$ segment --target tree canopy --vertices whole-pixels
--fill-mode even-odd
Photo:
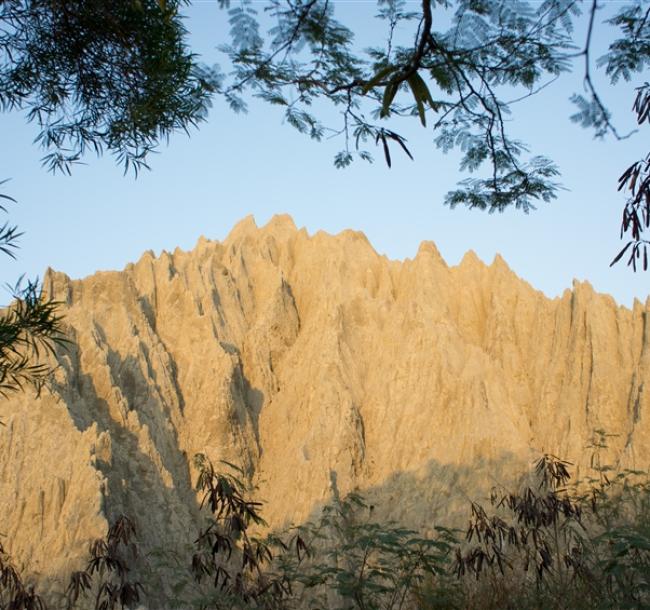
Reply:
[[[338,134],[344,145],[333,161],[339,168],[349,165],[355,157],[371,162],[376,145],[390,167],[395,151],[412,154],[393,120],[409,116],[434,132],[435,144],[443,153],[459,148],[461,181],[445,198],[449,206],[463,205],[492,212],[514,207],[527,212],[539,202],[557,198],[559,170],[554,163],[509,134],[508,119],[515,107],[568,72],[577,73],[574,122],[593,130],[596,137],[622,137],[595,84],[594,72],[600,69],[612,84],[624,79],[638,86],[634,109],[640,124],[650,121],[650,86],[640,79],[650,60],[650,0],[630,0],[603,11],[607,3],[597,0],[420,0],[377,0],[377,38],[369,49],[358,48],[353,29],[338,19],[333,0],[271,0],[261,4],[246,0],[217,0],[230,24],[230,40],[215,40],[225,58],[222,66],[207,66],[189,49],[182,14],[186,0],[119,0],[109,3],[98,0],[5,0],[0,5],[0,105],[5,109],[21,109],[38,125],[47,168],[67,171],[88,150],[112,152],[125,169],[139,170],[157,143],[175,130],[185,130],[204,119],[212,98],[223,97],[235,111],[244,111],[250,95],[283,108],[287,123],[316,140]],[[623,209],[622,235],[629,235],[626,251],[634,268],[642,255],[646,267],[648,241],[643,236],[650,223],[650,158],[634,163],[620,178],[630,197]],[[318,116],[324,102],[340,110],[340,124],[326,126]],[[596,30],[610,41],[604,56],[594,58],[593,43]]]
[[[179,2],[79,0],[0,0],[0,109],[27,111],[27,119],[40,127],[37,141],[45,151],[44,164],[49,170],[69,172],[73,163],[81,161],[88,148],[98,154],[108,150],[127,169],[137,171],[146,166],[147,156],[159,142],[175,130],[188,128],[204,118],[211,90],[199,77],[196,59],[186,48],[186,32],[178,14]],[[43,298],[38,280],[19,281],[10,289],[14,300],[0,315],[0,395],[22,389],[25,383],[34,383],[38,389],[52,370],[41,358],[42,352],[53,351],[56,343],[64,343],[62,321],[57,312],[57,303]],[[14,225],[6,222],[0,229],[0,252],[12,257],[20,234]],[[0,194],[5,201],[12,198]]]
[[[551,159],[530,152],[526,143],[509,136],[508,119],[514,107],[553,83],[562,73],[577,72],[574,121],[599,137],[623,138],[595,85],[594,72],[601,69],[611,83],[638,80],[650,61],[650,3],[646,0],[630,0],[603,14],[606,3],[595,0],[547,0],[537,3],[515,0],[423,0],[417,4],[398,0],[378,0],[376,17],[383,25],[383,34],[370,49],[358,50],[352,30],[336,19],[334,2],[314,0],[305,2],[270,1],[264,10],[273,22],[265,37],[261,35],[261,20],[254,5],[248,0],[237,3],[221,2],[229,11],[231,42],[222,47],[233,67],[229,76],[217,79],[217,89],[236,111],[244,107],[246,93],[285,107],[287,122],[318,140],[327,132],[312,109],[318,100],[325,100],[341,110],[342,124],[332,129],[344,138],[344,148],[334,160],[342,168],[356,157],[372,160],[367,144],[379,144],[390,167],[392,150],[401,148],[410,156],[403,137],[390,126],[392,117],[412,116],[434,132],[435,144],[441,151],[461,150],[460,172],[467,175],[446,198],[446,204],[500,212],[512,205],[527,212],[538,202],[557,198],[559,170]],[[630,197],[623,211],[622,232],[630,238],[617,260],[627,252],[634,269],[643,252],[643,268],[647,268],[647,243],[642,233],[650,224],[649,157],[632,164],[621,176],[620,189],[628,188]],[[650,87],[639,81],[634,107],[639,124],[650,121]],[[593,41],[596,30],[610,42],[605,55],[594,58]]]
[[[50,367],[42,361],[41,354],[54,351],[55,345],[67,343],[63,335],[62,317],[57,313],[58,302],[43,299],[38,281],[23,281],[22,276],[13,286],[9,286],[13,301],[10,306],[0,312],[0,398],[23,388],[26,383],[33,384],[38,391],[51,371]],[[5,222],[0,228],[0,253],[13,258],[20,234],[15,225]],[[11,201],[10,197],[0,194],[0,199]],[[0,205],[0,211],[6,212],[6,208]]]
[[[127,169],[140,170],[153,148],[173,131],[194,125],[204,117],[209,98],[209,89],[203,85],[198,75],[196,58],[186,47],[186,30],[178,13],[179,1],[119,0],[108,2],[101,0],[1,0],[0,5],[0,107],[4,110],[27,110],[27,119],[37,124],[40,130],[37,140],[46,152],[44,162],[49,169],[69,172],[71,164],[81,159],[88,148],[98,153],[107,150]]]

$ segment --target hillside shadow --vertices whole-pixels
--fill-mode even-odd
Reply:
[[[325,506],[353,492],[362,496],[373,509],[373,519],[379,521],[394,521],[426,534],[438,526],[453,527],[462,527],[466,524],[472,502],[489,502],[490,494],[495,488],[513,490],[530,481],[533,462],[524,460],[505,450],[495,459],[479,459],[468,465],[446,464],[431,459],[417,471],[400,471],[392,473],[378,484],[365,486],[359,485],[349,489],[338,489],[338,476],[335,470],[330,471],[330,496],[312,506],[307,516],[297,523],[286,521],[274,530],[279,531],[308,522],[312,522],[320,517]]]
[[[372,521],[382,523],[397,523],[416,530],[425,537],[432,537],[436,526],[455,528],[464,526],[469,516],[470,501],[487,501],[491,487],[499,485],[512,489],[526,479],[526,472],[521,470],[516,474],[518,464],[524,468],[531,465],[506,452],[493,460],[480,460],[468,465],[444,464],[431,459],[418,473],[401,471],[393,473],[379,484],[347,490],[339,490],[337,471],[330,471],[331,494],[321,502],[314,503],[305,518],[298,523],[286,524],[282,527],[274,528],[273,533],[282,536],[289,526],[301,525],[318,520],[327,504],[344,497],[351,491],[361,494],[372,509]],[[146,607],[162,610],[166,608],[164,600],[170,586],[190,576],[191,547],[197,536],[202,516],[207,516],[207,510],[199,511],[196,499],[188,486],[182,496],[190,499],[192,517],[183,533],[184,539],[172,544],[170,531],[163,526],[156,530],[146,527],[142,530],[142,537],[149,542],[156,541],[156,546],[169,550],[175,546],[179,568],[175,573],[157,574],[159,585],[145,601]],[[164,501],[169,492],[161,479],[153,477],[150,482],[152,490],[144,489],[143,503],[149,503],[150,521],[163,524],[164,520],[154,515],[179,510],[178,503]],[[112,473],[102,467],[102,472],[106,472],[111,486],[119,486],[118,475],[114,465]],[[154,548],[145,544],[142,550],[145,554]],[[146,463],[146,456],[138,455],[137,460]],[[133,443],[127,431],[124,442]],[[149,502],[154,496],[162,501]],[[137,510],[135,502],[130,508]],[[106,415],[100,414],[104,422]],[[60,576],[62,582],[67,575]]]
[[[80,372],[78,348],[68,352],[73,360],[70,371],[72,387],[65,388],[61,395],[76,427],[83,432],[95,423],[98,433],[107,432],[111,437],[113,450],[109,460],[96,455],[94,465],[104,478],[103,509],[109,522],[122,512],[135,520],[143,544],[142,557],[158,546],[180,553],[180,565],[191,566],[190,550],[207,512],[201,509],[192,486],[189,457],[180,449],[176,428],[162,425],[172,419],[170,408],[160,396],[148,396],[145,390],[157,381],[148,363],[144,370],[135,356],[122,357],[110,349],[107,358],[113,385],[119,387],[125,399],[123,412],[119,412],[100,397],[92,377]],[[361,494],[373,509],[373,520],[380,522],[398,522],[427,536],[432,535],[436,526],[462,527],[467,523],[470,501],[487,501],[491,488],[498,486],[512,489],[522,481],[532,464],[505,450],[494,459],[477,460],[468,464],[453,464],[430,460],[417,471],[396,471],[373,485],[360,484],[350,489],[339,489],[339,475],[334,469],[330,473],[330,494],[310,506],[298,522],[286,522],[273,529],[278,534],[290,526],[318,520],[327,504],[353,491]],[[255,431],[264,402],[264,394],[251,386],[242,371],[239,379],[233,378],[255,422]],[[163,609],[162,601],[178,575],[162,572],[155,575],[153,597],[147,601],[149,607]],[[129,413],[136,410],[140,427],[147,425],[152,446],[160,457],[159,463],[143,448],[142,439],[128,427]],[[284,503],[288,508],[299,503],[299,498],[285,497]],[[54,576],[64,588],[69,573]],[[161,466],[169,473],[169,478],[162,477]]]
[[[172,419],[170,409],[161,396],[147,396],[145,390],[149,385],[135,357],[129,356],[123,359],[109,348],[107,358],[113,387],[118,387],[124,398],[121,409],[111,405],[99,395],[92,376],[81,372],[78,347],[76,344],[66,352],[72,359],[71,366],[65,365],[73,382],[59,393],[76,428],[83,433],[95,424],[99,441],[90,464],[104,477],[100,489],[102,496],[102,511],[110,525],[122,513],[135,522],[138,540],[145,541],[160,541],[162,535],[168,548],[180,550],[185,549],[187,532],[194,532],[201,519],[199,505],[191,482],[190,463],[187,455],[180,448],[176,429],[171,423]],[[168,575],[161,574],[156,578],[155,599],[162,599],[168,588]],[[141,553],[136,563],[136,572],[149,569],[146,553]],[[55,576],[58,590],[64,590],[69,574]],[[132,411],[137,411],[137,429],[133,430],[129,418]],[[149,367],[152,385],[156,384],[155,376]],[[148,449],[149,442],[155,451]]]
[[[234,345],[228,342],[220,341],[220,345],[225,352],[236,357],[238,364],[237,369],[237,374],[232,377],[230,384],[231,391],[235,391],[233,395],[238,395],[241,399],[246,408],[247,414],[250,418],[251,423],[256,443],[258,458],[262,456],[263,450],[260,442],[259,421],[265,398],[264,393],[259,389],[252,385],[245,373],[241,351]]]

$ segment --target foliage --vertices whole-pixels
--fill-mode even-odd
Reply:
[[[457,550],[456,571],[462,582],[460,608],[650,608],[650,596],[647,587],[647,576],[650,558],[650,484],[645,473],[624,470],[613,475],[613,468],[602,461],[602,452],[607,449],[607,434],[597,429],[589,446],[593,450],[592,463],[596,476],[575,484],[569,482],[568,463],[548,454],[537,463],[538,488],[526,487],[519,494],[495,492],[491,498],[492,514],[473,503],[466,544]]]
[[[241,482],[243,472],[231,464],[223,463],[231,473],[217,473],[208,458],[199,453],[194,460],[198,471],[197,489],[202,493],[202,504],[209,508],[211,518],[196,540],[191,569],[196,585],[209,584],[208,588],[193,586],[186,580],[179,580],[173,588],[181,596],[173,601],[178,607],[213,608],[315,609],[356,608],[363,610],[409,608],[415,603],[427,605],[431,582],[442,576],[455,540],[451,531],[438,527],[436,539],[422,538],[414,531],[389,523],[380,523],[372,519],[372,510],[359,495],[352,494],[325,507],[317,520],[292,529],[282,535],[269,535],[263,538],[252,536],[251,528],[265,525],[259,513],[260,503],[245,499],[251,490]]]
[[[262,524],[258,503],[243,498],[251,491],[234,474],[218,474],[205,456],[197,456],[198,486],[215,519],[196,541],[200,550],[191,564],[196,580],[211,579],[212,594],[177,599],[178,607],[210,608],[343,609],[372,610],[434,608],[641,608],[650,605],[646,574],[650,560],[650,484],[634,479],[640,474],[628,471],[613,475],[600,458],[607,445],[607,434],[596,430],[592,444],[594,477],[579,485],[570,484],[569,463],[547,454],[535,466],[532,482],[516,492],[494,489],[489,510],[475,502],[470,505],[470,518],[465,541],[460,543],[455,531],[437,527],[435,537],[422,537],[418,532],[374,519],[374,508],[355,492],[340,500],[336,492],[332,503],[324,507],[318,518],[288,532],[289,544],[276,535],[261,541],[249,537],[249,524]]]
[[[231,5],[229,0],[221,0],[221,6],[229,9],[231,43],[221,47],[233,68],[228,79],[216,78],[214,88],[238,112],[246,109],[245,92],[284,108],[286,122],[317,141],[328,135],[344,137],[344,149],[335,156],[335,167],[346,167],[356,157],[372,162],[367,143],[379,145],[389,167],[392,163],[391,147],[396,145],[412,158],[404,137],[386,123],[413,116],[425,127],[432,127],[435,145],[442,151],[460,150],[460,172],[480,175],[463,178],[445,199],[450,208],[459,205],[495,212],[513,206],[526,212],[557,197],[559,168],[548,158],[530,153],[526,144],[510,136],[508,123],[514,107],[553,83],[560,75],[574,71],[581,73],[584,91],[571,96],[577,110],[570,119],[602,138],[608,134],[622,140],[612,117],[594,83],[593,71],[600,68],[612,84],[637,78],[650,62],[650,6],[647,0],[634,0],[609,11],[610,17],[600,24],[598,17],[606,3],[571,0],[546,0],[534,3],[523,0],[422,0],[416,4],[400,0],[378,0],[376,17],[383,25],[383,36],[362,52],[355,42],[353,31],[335,17],[334,3],[327,0],[311,0],[292,3],[272,0],[261,17],[250,0]],[[628,254],[628,265],[647,269],[647,242],[640,234],[650,226],[649,158],[633,163],[621,176],[619,189],[627,188],[631,196],[624,208],[622,231],[632,238],[611,264]],[[340,109],[341,125],[326,127],[318,119],[319,100]],[[647,84],[639,88],[635,106],[639,125],[650,120]],[[609,39],[609,50],[594,62],[591,45],[596,29]],[[582,22],[585,32],[583,40],[575,33]],[[263,23],[271,24],[265,36],[261,33]]]
[[[46,152],[44,163],[49,169],[67,171],[89,151],[110,151],[126,169],[141,170],[161,139],[204,120],[212,95],[221,96],[235,112],[245,111],[247,93],[283,109],[286,123],[315,140],[340,135],[345,146],[333,159],[337,168],[349,165],[355,157],[372,162],[369,146],[378,146],[390,167],[394,158],[393,148],[413,158],[405,139],[393,125],[410,116],[434,131],[434,143],[443,153],[455,149],[461,153],[460,171],[467,174],[446,197],[446,203],[495,212],[514,206],[526,212],[557,197],[559,169],[549,158],[534,153],[509,133],[508,122],[514,107],[553,83],[561,75],[578,70],[585,90],[571,97],[577,108],[571,119],[601,138],[608,134],[623,139],[594,83],[593,72],[599,68],[611,83],[635,80],[650,62],[650,6],[647,0],[634,0],[610,9],[604,23],[598,19],[606,3],[577,0],[419,0],[378,0],[376,17],[383,33],[365,50],[358,48],[353,31],[337,18],[332,0],[268,1],[261,16],[253,0],[218,0],[230,23],[230,41],[220,46],[231,69],[225,76],[219,66],[205,66],[189,51],[181,11],[190,0],[77,0],[62,3],[43,0],[5,0],[0,6],[0,108],[24,110],[39,129],[37,140]],[[631,238],[613,263],[626,255],[629,266],[647,268],[647,241],[641,235],[650,224],[648,158],[633,163],[621,176],[620,187],[630,193],[623,215],[622,232]],[[647,85],[639,87],[635,110],[640,125],[649,120]],[[342,122],[328,127],[319,120],[320,101],[339,109]],[[607,53],[593,61],[592,41],[597,30],[610,39]]]
[[[34,385],[38,390],[52,369],[48,365],[39,360],[43,353],[53,353],[55,345],[68,343],[63,335],[62,318],[56,313],[59,305],[56,301],[43,299],[38,280],[23,282],[22,276],[13,286],[9,286],[13,300],[10,306],[0,312],[0,396],[6,396],[12,391],[22,390],[26,382]],[[0,229],[0,252],[13,258],[20,234],[15,226],[5,223]],[[0,195],[1,198],[10,199],[7,195]],[[7,211],[1,205],[0,211]]]
[[[39,360],[44,352],[54,353],[54,345],[68,343],[62,334],[62,318],[57,314],[58,302],[42,298],[41,289],[37,281],[28,281],[24,285],[21,277],[11,290],[14,301],[0,316],[0,394],[5,396],[10,392],[23,389],[24,382],[33,383],[38,390],[52,369],[49,365]]]
[[[140,601],[140,595],[144,590],[141,583],[127,579],[130,569],[129,564],[137,558],[136,530],[133,521],[124,515],[120,515],[110,527],[105,538],[95,540],[90,546],[90,558],[85,570],[72,573],[66,592],[67,608],[73,610],[82,599],[87,604],[89,598],[94,597],[93,610],[133,609]],[[88,605],[83,605],[82,608],[88,608]]]
[[[453,545],[456,541],[454,531],[440,527],[435,528],[436,536],[431,538],[423,537],[417,532],[392,523],[379,522],[373,518],[374,507],[367,504],[360,494],[352,493],[343,499],[337,499],[325,507],[316,523],[309,523],[299,528],[313,549],[313,559],[303,563],[302,569],[296,571],[294,578],[303,584],[308,591],[315,590],[308,607],[321,609],[398,610],[404,608],[421,607],[434,608],[439,597],[438,586],[444,582]]]
[[[470,503],[470,518],[464,542],[456,531],[437,526],[433,536],[425,536],[394,523],[377,520],[375,508],[356,492],[340,499],[335,488],[332,502],[323,507],[315,519],[279,535],[256,536],[254,531],[265,525],[260,515],[261,503],[250,499],[254,488],[242,482],[247,478],[241,470],[225,461],[219,473],[207,457],[199,453],[194,463],[198,471],[197,486],[208,521],[195,541],[190,567],[180,556],[167,566],[173,578],[162,604],[170,608],[265,610],[326,610],[539,609],[593,609],[650,608],[650,593],[647,576],[650,565],[650,483],[646,474],[632,471],[615,472],[604,460],[608,435],[596,430],[592,444],[594,476],[583,482],[571,483],[568,462],[546,454],[539,460],[528,482],[517,491],[494,489],[488,509],[477,502]],[[143,585],[129,577],[138,556],[133,521],[121,515],[110,528],[105,538],[92,543],[86,569],[72,574],[65,595],[65,609],[123,610],[147,602]],[[46,610],[45,602],[22,578],[0,546],[0,610]],[[160,558],[170,554],[161,549],[155,554]]]
[[[234,68],[229,82],[217,88],[240,109],[244,105],[242,94],[249,88],[255,96],[284,107],[289,124],[319,140],[326,131],[312,111],[316,100],[326,100],[341,109],[343,125],[331,132],[345,136],[345,149],[335,158],[338,166],[348,165],[355,153],[365,160],[372,158],[362,145],[372,139],[381,144],[387,163],[391,161],[385,126],[376,120],[415,115],[424,127],[432,123],[437,147],[446,152],[457,147],[462,152],[461,171],[474,172],[487,165],[486,176],[464,180],[447,198],[447,203],[500,212],[511,204],[528,212],[537,200],[548,201],[556,196],[558,169],[546,158],[527,154],[526,146],[508,135],[507,123],[512,107],[553,82],[560,75],[574,69],[575,59],[584,58],[584,78],[587,95],[573,96],[579,111],[571,118],[602,136],[609,132],[618,135],[592,81],[590,52],[596,14],[601,8],[594,0],[587,14],[587,39],[581,43],[575,37],[575,26],[582,17],[582,3],[575,0],[548,0],[538,3],[508,0],[422,0],[415,11],[403,0],[379,0],[377,17],[384,25],[384,39],[361,53],[355,45],[353,31],[335,18],[333,3],[324,0],[290,3],[275,0],[265,10],[272,25],[265,40],[260,34],[260,21],[250,0],[232,9],[231,45],[222,46]],[[612,81],[632,79],[650,60],[650,27],[645,2],[638,0],[619,10],[608,24],[620,29],[620,36],[612,40],[608,53],[597,61]],[[391,138],[404,148],[404,139],[400,136]]]
[[[13,563],[1,544],[0,545],[0,610],[47,610],[47,606],[41,596],[36,593],[32,585],[26,585]]]
[[[604,460],[603,454],[608,448],[608,438],[615,436],[597,428],[589,445],[592,450],[592,467],[597,476],[589,480],[590,491],[581,498],[589,501],[593,514],[593,518],[600,532],[594,538],[595,572],[601,574],[604,591],[605,607],[628,608],[650,608],[650,592],[648,588],[647,576],[650,565],[650,482],[646,472],[631,470],[618,471]]]
[[[196,66],[194,57],[186,48],[186,32],[178,13],[181,0],[68,0],[64,2],[52,2],[48,0],[4,0],[0,5],[0,107],[4,110],[26,110],[28,119],[39,127],[38,142],[46,152],[44,163],[49,169],[69,172],[71,164],[79,161],[88,149],[100,153],[106,149],[127,169],[139,170],[146,165],[146,158],[160,140],[166,138],[175,130],[185,130],[204,118],[208,102],[208,91]]]
[[[465,548],[457,548],[455,570],[459,578],[469,576],[485,583],[482,587],[466,587],[468,607],[475,607],[484,602],[486,607],[501,607],[512,597],[514,589],[522,608],[540,605],[559,608],[558,595],[568,607],[585,598],[582,579],[590,577],[586,556],[590,547],[583,516],[583,505],[579,498],[573,497],[564,489],[569,480],[568,463],[546,454],[536,465],[537,486],[526,486],[518,493],[494,490],[490,502],[495,512],[489,514],[479,503],[472,503]],[[574,586],[567,591],[570,582]]]
[[[624,255],[629,254],[627,264],[636,271],[638,266],[642,265],[644,271],[648,269],[648,247],[650,241],[642,235],[650,226],[650,152],[646,157],[631,164],[620,177],[618,190],[627,191],[629,196],[623,210],[623,215],[621,227],[621,238],[628,233],[630,237],[629,241],[613,260],[610,266],[619,261]],[[637,89],[637,93],[633,108],[639,125],[646,123],[650,124],[650,83],[646,83]]]
[[[187,33],[178,12],[183,0],[74,0],[63,2],[44,0],[5,0],[0,3],[0,109],[26,111],[28,119],[40,128],[36,140],[46,152],[43,162],[51,170],[61,170],[70,173],[71,165],[80,161],[87,150],[112,153],[125,170],[133,169],[136,173],[146,165],[147,155],[175,130],[185,130],[203,120],[208,107],[211,88],[186,45]],[[25,382],[33,382],[39,387],[51,369],[38,359],[42,352],[52,352],[56,343],[65,343],[56,302],[43,300],[38,281],[19,281],[11,289],[15,302],[0,315],[0,394],[21,389]],[[0,252],[13,257],[20,234],[15,226],[6,223],[0,227]],[[11,200],[7,195],[0,194],[0,199]]]
[[[292,594],[290,583],[285,575],[276,575],[270,570],[265,570],[278,552],[288,551],[290,545],[275,537],[260,538],[251,534],[251,527],[266,525],[259,513],[260,502],[245,499],[249,490],[238,477],[243,477],[244,473],[234,465],[223,462],[234,474],[216,472],[209,458],[202,454],[196,454],[194,464],[198,471],[197,490],[203,494],[201,506],[207,506],[211,515],[206,526],[195,541],[196,549],[192,559],[191,571],[197,583],[201,583],[206,578],[212,581],[212,592],[204,593],[198,602],[200,608],[281,608],[283,601]],[[298,554],[305,551],[305,544],[297,535],[293,541]]]

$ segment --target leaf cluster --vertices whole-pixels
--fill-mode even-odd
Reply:
[[[210,515],[207,526],[199,532],[191,562],[191,571],[197,584],[206,580],[211,583],[211,590],[199,592],[198,603],[200,608],[247,608],[251,607],[269,609],[282,608],[284,601],[293,596],[292,583],[286,574],[276,574],[270,567],[277,555],[287,553],[292,546],[300,560],[309,552],[304,541],[298,534],[288,542],[274,536],[263,538],[252,535],[251,527],[266,525],[259,512],[262,503],[247,499],[248,489],[241,479],[244,475],[243,471],[229,462],[222,462],[230,472],[217,472],[212,463],[204,454],[196,454],[194,464],[198,471],[196,489],[202,494],[201,507],[207,506]]]
[[[612,266],[628,254],[627,263],[635,271],[642,266],[644,271],[648,269],[648,246],[650,242],[645,233],[650,227],[650,153],[645,158],[635,161],[619,176],[618,190],[627,192],[627,201],[623,209],[620,234],[621,238],[628,234],[629,240],[609,265]],[[646,123],[650,124],[650,83],[646,83],[636,89],[637,93],[633,108],[639,125]]]
[[[539,484],[536,488],[528,487],[517,493],[495,490],[491,498],[491,511],[473,503],[465,543],[456,549],[455,569],[462,585],[458,590],[461,598],[458,608],[650,608],[650,596],[647,587],[647,572],[650,559],[649,531],[650,517],[650,488],[646,473],[625,470],[612,475],[612,467],[603,462],[602,455],[607,448],[608,433],[597,429],[589,446],[593,450],[591,465],[597,476],[575,483],[570,482],[568,463],[546,454],[537,464],[536,475]]]
[[[540,481],[538,489],[528,487],[517,493],[494,490],[491,497],[491,504],[498,512],[490,515],[479,503],[471,503],[471,516],[466,535],[467,546],[465,550],[457,549],[455,570],[459,578],[469,573],[479,580],[485,571],[497,571],[503,577],[507,570],[520,566],[524,574],[533,572],[538,589],[547,578],[564,579],[564,570],[571,569],[575,571],[583,569],[582,505],[572,498],[561,489],[569,481],[568,463],[549,455],[544,455],[536,466],[536,473]]]
[[[436,527],[434,537],[424,537],[414,530],[402,527],[395,523],[378,521],[373,518],[374,506],[368,505],[361,495],[352,493],[342,499],[337,498],[323,509],[320,519],[300,527],[306,537],[312,541],[314,559],[305,563],[295,576],[305,587],[310,609],[356,608],[360,610],[394,610],[416,607],[431,607],[432,599],[429,594],[430,586],[444,578],[455,541],[455,532],[442,527]]]
[[[52,2],[48,0],[7,0],[0,3],[0,107],[4,110],[25,110],[29,121],[35,122],[39,130],[37,141],[46,153],[43,162],[51,170],[69,172],[72,164],[80,161],[87,149],[99,154],[107,150],[127,169],[137,172],[146,165],[146,158],[159,141],[177,130],[185,130],[204,118],[208,103],[210,86],[196,69],[195,57],[186,48],[186,32],[178,12],[181,0],[135,0],[72,0],[64,2]]]
[[[136,528],[132,520],[124,515],[120,515],[110,527],[105,538],[95,540],[91,543],[89,551],[90,556],[85,570],[73,572],[70,577],[69,583],[65,593],[68,610],[73,610],[82,599],[86,603],[94,596],[92,608],[98,610],[134,609],[140,602],[144,589],[141,582],[129,580],[130,563],[137,558]],[[84,604],[83,608],[90,607]]]
[[[47,610],[47,605],[41,596],[35,592],[34,587],[25,583],[10,558],[0,543],[0,610]]]
[[[373,156],[359,144],[372,140],[381,145],[388,166],[392,164],[390,145],[396,142],[411,159],[403,136],[368,117],[385,120],[395,116],[417,116],[424,127],[433,113],[437,145],[445,151],[459,147],[463,153],[460,170],[474,172],[487,165],[490,177],[475,179],[447,196],[447,203],[500,211],[512,205],[528,211],[536,200],[548,201],[556,196],[557,185],[552,179],[559,171],[549,160],[538,156],[522,159],[527,148],[506,135],[511,103],[504,96],[505,90],[522,88],[531,94],[547,80],[571,69],[573,21],[581,14],[577,1],[547,0],[537,5],[528,2],[507,0],[439,2],[422,1],[419,12],[407,10],[405,1],[378,2],[378,18],[387,27],[385,44],[359,53],[351,31],[334,17],[333,3],[321,0],[292,4],[272,2],[267,10],[273,25],[263,38],[260,20],[249,3],[235,10],[242,25],[231,29],[232,43],[222,47],[234,68],[220,92],[234,100],[237,110],[243,106],[242,94],[248,89],[258,97],[286,107],[287,123],[319,140],[324,131],[310,107],[318,100],[327,100],[342,111],[343,127],[326,129],[345,138],[345,149],[334,158],[336,167],[346,167],[356,155],[370,162]],[[450,17],[451,28],[440,31],[434,30],[434,10]],[[411,33],[413,45],[397,45],[396,34],[399,26]]]
[[[12,303],[0,313],[0,395],[5,396],[11,392],[23,389],[25,383],[32,383],[38,390],[51,372],[51,366],[40,360],[44,354],[54,354],[56,345],[65,345],[68,341],[64,338],[62,317],[58,314],[59,302],[44,299],[39,282],[28,280],[24,284],[22,276],[13,287],[9,286],[13,299]]]
[[[200,608],[257,608],[287,610],[306,607],[328,609],[353,607],[368,610],[409,608],[427,598],[430,582],[444,573],[443,567],[451,556],[452,545],[456,540],[452,531],[437,527],[434,538],[421,537],[415,531],[392,524],[381,523],[372,519],[373,508],[359,495],[353,493],[326,506],[318,518],[280,535],[271,534],[263,538],[252,536],[251,526],[264,525],[259,512],[260,503],[246,499],[251,489],[242,483],[244,473],[234,465],[224,462],[226,473],[217,472],[206,455],[198,454],[193,461],[198,470],[197,488],[202,494],[202,505],[210,509],[211,518],[196,540],[191,569],[196,584],[210,584],[208,589],[194,590],[182,579],[173,587],[179,604]]]
[[[470,503],[469,525],[463,542],[456,531],[436,525],[429,536],[376,517],[376,508],[355,492],[341,498],[334,488],[333,500],[312,520],[283,534],[257,537],[252,532],[262,522],[259,503],[248,499],[252,490],[242,470],[224,461],[223,472],[217,472],[206,455],[196,455],[197,487],[209,518],[194,544],[191,567],[179,555],[172,562],[171,596],[164,601],[173,608],[264,610],[386,610],[539,608],[650,608],[647,574],[650,567],[650,484],[645,473],[626,471],[615,473],[603,458],[610,435],[597,429],[590,445],[595,478],[572,484],[569,462],[547,454],[536,463],[528,483],[518,491],[494,489],[487,508],[477,502]],[[144,586],[129,578],[138,555],[133,521],[123,516],[114,521],[105,538],[92,543],[86,569],[72,574],[65,595],[66,607],[105,610],[132,608],[144,601]],[[45,602],[22,579],[0,546],[0,609],[46,610]],[[170,556],[162,548],[157,557]]]

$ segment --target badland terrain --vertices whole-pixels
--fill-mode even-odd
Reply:
[[[198,453],[239,465],[256,487],[269,528],[280,529],[313,517],[333,496],[359,490],[387,517],[426,531],[439,522],[463,522],[469,500],[483,498],[494,485],[509,485],[544,452],[571,460],[578,476],[589,467],[589,439],[597,428],[616,435],[609,438],[608,460],[616,466],[647,469],[650,464],[650,305],[636,302],[631,311],[579,281],[559,298],[550,299],[514,274],[499,255],[487,266],[470,251],[456,267],[447,265],[432,242],[422,243],[414,260],[394,261],[378,254],[362,233],[347,230],[335,236],[298,230],[289,216],[277,216],[260,229],[250,217],[239,223],[222,243],[201,238],[192,251],[148,253],[122,271],[100,272],[79,281],[49,269],[43,281],[46,295],[60,301],[70,344],[57,348],[54,376],[37,397],[29,391],[0,402],[0,510],[4,545],[26,572],[50,583],[84,564],[89,541],[103,536],[116,514],[133,516],[142,549],[183,548],[194,539],[202,518],[191,458]]]

